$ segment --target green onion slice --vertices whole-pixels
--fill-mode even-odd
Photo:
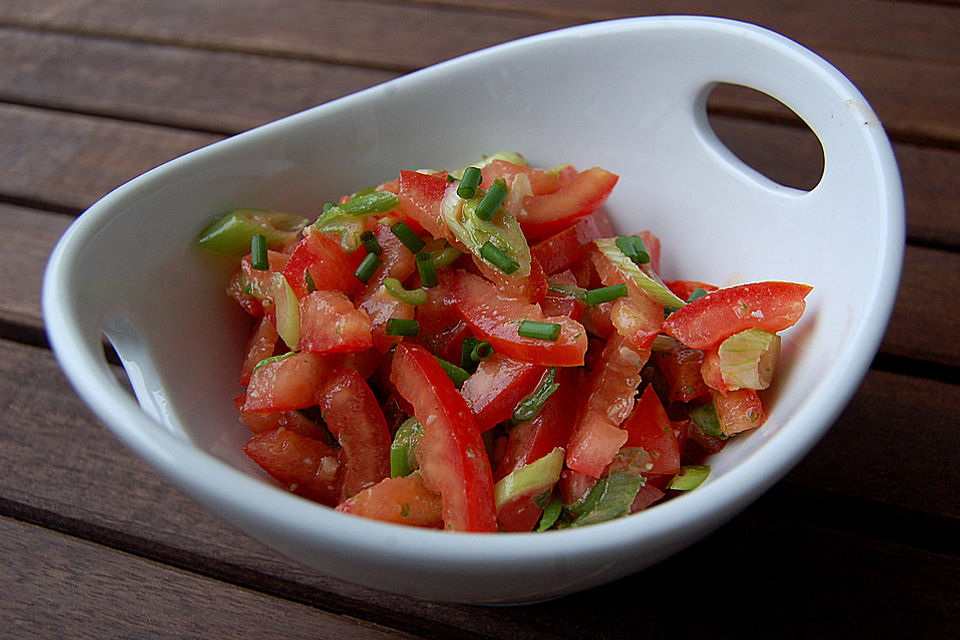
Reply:
[[[376,254],[368,253],[356,270],[354,275],[359,279],[365,283],[368,283],[370,279],[382,263],[382,261]]]
[[[490,221],[503,203],[508,193],[508,189],[505,181],[501,178],[497,178],[486,193],[482,198],[476,208],[476,214],[481,220]]]
[[[242,256],[249,251],[252,237],[259,234],[266,237],[268,246],[277,249],[292,243],[297,239],[301,230],[308,222],[306,218],[285,213],[252,209],[237,209],[217,219],[201,231],[196,240],[197,246],[205,250],[220,254]]]
[[[467,371],[474,369],[477,363],[472,357],[472,353],[474,349],[480,342],[476,337],[469,336],[463,339],[461,350],[461,367]]]
[[[516,406],[511,419],[514,425],[531,420],[538,414],[547,400],[560,386],[555,380],[557,371],[557,367],[550,367],[545,374],[539,385],[532,394],[523,400]]]
[[[710,474],[710,467],[705,465],[688,465],[680,467],[680,472],[672,478],[667,486],[668,489],[688,491],[694,489],[704,482]]]
[[[518,221],[507,207],[500,207],[489,221],[484,219],[477,214],[477,209],[481,201],[481,195],[465,201],[459,197],[454,189],[449,189],[441,202],[441,212],[445,222],[458,241],[469,251],[476,256],[490,262],[489,251],[484,256],[483,247],[489,245],[505,258],[499,266],[504,272],[520,279],[530,274],[531,259],[529,246]]]
[[[437,286],[438,282],[437,270],[432,255],[424,251],[420,251],[416,256],[416,264],[420,277],[422,286],[426,288]]]
[[[326,233],[334,233],[340,236],[341,245],[347,253],[351,253],[359,248],[361,244],[361,236],[365,229],[366,223],[364,218],[370,215],[387,213],[397,208],[399,202],[396,195],[386,191],[374,191],[374,192],[362,194],[342,204],[324,205],[324,211],[314,223],[314,227],[319,231]]]
[[[557,340],[561,332],[561,327],[559,324],[525,320],[520,323],[518,330],[518,334],[523,337],[553,341]]]
[[[490,241],[486,241],[480,249],[480,255],[486,260],[508,275],[517,271],[520,265],[501,250],[494,245]]]
[[[429,298],[428,292],[422,289],[406,290],[398,279],[391,277],[385,279],[383,286],[390,295],[403,302],[413,305],[425,304]]]
[[[486,341],[480,341],[472,347],[469,355],[471,360],[475,362],[491,357],[495,352],[492,344]]]
[[[425,242],[411,229],[407,223],[401,220],[391,225],[390,230],[412,253],[416,254],[425,246]]]
[[[367,252],[368,253],[378,255],[378,256],[382,254],[382,249],[379,244],[374,232],[370,230],[365,230],[360,237],[361,242]]]
[[[472,166],[465,169],[459,185],[457,191],[458,196],[464,199],[470,199],[475,196],[476,188],[480,184],[482,177],[481,170]]]
[[[423,435],[423,428],[416,418],[411,417],[402,423],[398,428],[390,449],[390,455],[391,477],[403,477],[408,475],[419,468],[419,463],[416,456],[416,447]]]
[[[627,285],[624,283],[608,286],[586,291],[585,296],[585,301],[587,306],[594,306],[624,297],[628,295]]]
[[[557,294],[568,297],[572,297],[579,300],[586,300],[587,290],[579,286],[554,283],[548,281],[548,291]]]
[[[411,319],[393,318],[389,318],[386,323],[385,331],[386,335],[395,336],[416,336],[419,331],[419,323],[415,320]]]
[[[251,267],[257,270],[266,271],[270,269],[267,246],[267,240],[264,234],[256,234],[251,239]]]
[[[685,301],[674,294],[651,268],[646,264],[636,264],[617,246],[615,238],[604,238],[593,241],[602,254],[616,266],[620,272],[626,276],[632,284],[636,286],[658,303],[669,308],[679,308],[685,306]]]

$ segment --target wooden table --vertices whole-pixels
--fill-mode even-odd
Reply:
[[[702,0],[592,3],[575,0],[292,1],[10,0],[0,3],[0,218],[8,241],[0,255],[0,403],[3,407],[0,434],[0,636],[15,638],[275,637],[632,638],[764,635],[774,637],[960,637],[960,339],[960,6],[931,0],[820,2]],[[700,13],[743,19],[778,30],[827,58],[859,85],[889,131],[902,173],[908,209],[908,243],[899,300],[879,355],[856,396],[825,439],[785,480],[721,530],[660,565],[615,583],[552,602],[515,608],[487,608],[426,603],[352,586],[303,569],[245,537],[198,507],[122,447],[73,394],[47,347],[39,305],[42,269],[51,248],[72,219],[109,190],[163,161],[257,125],[471,50],[539,32],[606,18],[661,13]],[[740,94],[721,94],[712,103],[715,124],[742,154],[788,180],[804,180],[786,154],[801,130],[768,104]]]

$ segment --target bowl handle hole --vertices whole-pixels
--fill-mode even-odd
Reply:
[[[809,192],[821,181],[824,169],[824,156],[822,144],[817,136],[798,115],[785,105],[767,94],[745,86],[729,83],[718,83],[707,96],[707,117],[714,134],[739,160],[777,184]]]

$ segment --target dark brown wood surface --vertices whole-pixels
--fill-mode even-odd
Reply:
[[[8,242],[0,253],[0,509],[0,637],[292,637],[557,638],[716,637],[960,637],[960,302],[960,6],[950,2],[879,0],[848,2],[727,1],[627,2],[468,0],[327,2],[186,0],[181,2],[40,0],[0,2],[0,222]],[[179,493],[113,438],[71,391],[47,346],[39,304],[42,271],[49,252],[73,218],[108,191],[161,162],[243,130],[468,51],[564,26],[614,17],[692,12],[740,19],[771,27],[813,49],[852,78],[873,106],[893,141],[907,200],[908,241],[899,298],[879,354],[859,391],[823,441],[780,483],[736,519],[691,548],[644,572],[561,600],[523,607],[491,608],[425,603],[340,582],[297,566],[226,525]],[[714,128],[743,158],[789,184],[809,184],[816,175],[805,130],[778,105],[743,92],[722,90],[710,100]]]

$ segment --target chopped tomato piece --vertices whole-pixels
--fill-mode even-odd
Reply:
[[[572,470],[586,474],[598,479],[628,439],[628,433],[622,429],[605,414],[594,410],[586,410],[578,422],[567,446],[567,466]]]
[[[649,230],[644,230],[633,235],[639,236],[643,241],[650,259],[649,265],[654,272],[659,274],[660,270],[661,254],[661,243],[658,237]]]
[[[710,349],[703,352],[703,358],[700,370],[701,378],[703,382],[707,387],[716,391],[724,395],[730,390],[723,378],[721,368],[720,357],[717,349]]]
[[[474,414],[481,431],[486,431],[501,422],[510,418],[516,406],[536,389],[546,370],[543,366],[514,361],[498,352],[480,362],[476,370],[466,381],[461,389],[461,394]]]
[[[253,269],[250,253],[243,257],[238,268],[228,281],[227,293],[237,301],[245,311],[254,316],[258,317],[264,314],[264,303],[272,309],[272,302],[267,296],[272,290],[271,278],[273,274],[282,272],[290,256],[286,254],[274,251],[268,251],[268,258],[269,270],[264,271]]]
[[[365,310],[356,309],[348,297],[339,291],[317,290],[300,300],[300,337],[298,349],[322,354],[358,352],[373,346],[370,317]]]
[[[318,394],[318,403],[328,428],[340,444],[340,461],[343,467],[343,497],[349,497],[388,476],[390,471],[389,455],[392,439],[382,411],[376,398],[364,379],[356,370],[341,368],[333,372]]]
[[[665,493],[660,489],[647,481],[639,490],[630,510],[631,514],[643,510],[651,506],[664,497]]]
[[[447,226],[443,218],[440,205],[447,188],[452,184],[447,181],[446,176],[441,174],[433,175],[412,171],[400,170],[398,199],[399,203],[399,213],[406,220],[414,221],[434,238],[446,237],[447,233]]]
[[[309,407],[316,404],[316,392],[333,367],[334,362],[314,353],[302,352],[289,355],[263,364],[253,372],[247,390],[243,410],[258,413],[273,413]]]
[[[544,238],[559,232],[575,220],[596,210],[607,198],[618,180],[618,176],[598,167],[594,167],[579,173],[568,181],[564,182],[556,192],[527,198],[522,209],[516,216],[526,236],[532,239]]]
[[[388,522],[430,528],[439,528],[443,525],[442,514],[442,504],[440,496],[427,490],[424,486],[419,473],[415,472],[409,476],[384,479],[343,502],[336,507],[339,511]]]
[[[358,296],[360,298],[368,296],[379,288],[389,276],[403,282],[416,271],[416,260],[414,255],[386,225],[379,224],[374,227],[375,236],[381,249],[380,259],[384,263],[376,271]],[[361,250],[357,253],[366,253]]]
[[[556,316],[561,315],[566,316],[577,322],[582,320],[586,307],[584,302],[573,296],[548,290],[541,305],[542,312],[548,316]],[[548,284],[567,286],[577,286],[576,278],[569,269],[553,276],[549,279]]]
[[[580,395],[583,384],[583,373],[573,368],[563,368],[558,371],[556,380],[560,386],[546,401],[538,414],[531,420],[515,425],[509,430],[507,444],[502,458],[496,468],[494,477],[497,482],[510,473],[550,453],[554,448],[566,446],[568,440],[580,408]]]
[[[273,322],[268,316],[264,316],[259,321],[248,343],[247,354],[241,368],[240,384],[244,385],[248,384],[254,368],[260,361],[274,354],[279,337]]]
[[[732,335],[748,329],[760,329],[773,333],[786,329],[796,323],[802,315],[806,307],[805,298],[813,288],[807,285],[785,282],[760,282],[740,285],[719,289],[689,303],[669,316],[662,325],[662,331],[692,348],[707,349],[715,346]]]
[[[390,378],[398,391],[413,407],[415,416],[423,427],[424,433],[417,448],[417,455],[426,488],[440,493],[443,505],[443,521],[446,528],[461,531],[496,531],[496,517],[492,476],[480,432],[472,413],[466,403],[433,355],[418,345],[402,342],[395,350]]]
[[[652,385],[648,385],[634,407],[633,411],[623,425],[624,430],[629,434],[624,447],[641,447],[652,457],[653,466],[646,472],[652,474],[677,474],[680,469],[680,457],[678,441],[666,412]]]
[[[549,170],[532,168],[528,166],[515,164],[504,160],[494,160],[481,169],[482,179],[481,186],[488,187],[498,178],[503,178],[509,187],[518,173],[523,175],[528,179],[533,195],[541,195],[556,192],[560,187],[560,182],[557,174]]]
[[[724,395],[717,392],[712,392],[713,400],[716,408],[722,431],[727,436],[760,427],[766,420],[761,401],[756,391],[748,389],[731,391]]]
[[[252,432],[259,433],[272,430],[281,427],[293,431],[310,438],[323,441],[329,437],[323,428],[296,410],[266,414],[260,414],[242,410],[244,398],[242,395],[238,400],[239,417],[241,421],[250,428]]]
[[[323,443],[287,429],[280,427],[256,435],[245,445],[244,450],[248,456],[289,491],[309,499],[331,506],[336,505],[340,498],[339,468],[336,451]]]
[[[479,338],[490,342],[496,351],[516,360],[549,366],[582,366],[587,346],[586,332],[582,325],[564,316],[545,317],[538,304],[529,304],[506,296],[493,284],[479,277],[462,271],[457,278],[457,294],[458,306],[465,320]],[[556,341],[525,337],[518,333],[519,324],[524,320],[529,320],[559,324],[561,328],[560,335]]]
[[[575,262],[587,254],[594,239],[613,236],[613,228],[606,211],[598,210],[574,221],[570,226],[543,240],[531,247],[531,255],[539,261],[547,274],[552,274],[568,268]]]
[[[631,295],[617,300],[613,304],[610,314],[611,323],[618,333],[624,337],[634,346],[639,349],[649,348],[658,334],[664,318],[664,312],[662,306],[647,296],[635,296]]]
[[[415,313],[415,307],[394,297],[383,286],[379,286],[375,291],[367,292],[358,297],[357,306],[368,314],[373,345],[380,353],[386,353],[403,339],[401,335],[387,335],[386,330],[387,323],[391,318],[402,319],[414,319]]]
[[[652,357],[658,368],[665,377],[670,389],[669,402],[688,402],[708,392],[701,373],[701,367],[703,363],[703,352],[685,346],[677,341],[671,349],[664,351],[652,351]]]
[[[536,259],[531,259],[530,267],[531,271],[529,275],[524,277],[516,277],[508,275],[479,257],[472,255],[473,262],[479,272],[496,285],[504,295],[529,303],[542,303],[548,291],[547,279],[542,268]]]
[[[298,298],[302,299],[314,290],[336,290],[352,293],[357,291],[364,284],[353,275],[363,256],[362,250],[346,255],[339,241],[327,234],[319,232],[312,225],[304,229],[304,237],[297,246],[283,270],[283,274]]]
[[[456,277],[451,269],[443,269],[438,272],[438,285],[428,289],[429,298],[427,302],[416,306],[415,317],[419,324],[420,331],[415,341],[423,345],[430,351],[439,357],[452,362],[460,362],[463,339],[472,334],[464,321],[457,305]]]

